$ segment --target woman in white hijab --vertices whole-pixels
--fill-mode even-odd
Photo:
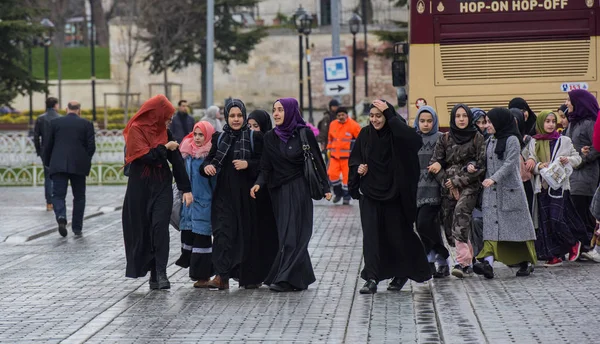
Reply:
[[[206,111],[205,115],[202,120],[206,121],[212,124],[215,129],[217,132],[221,132],[223,128],[223,124],[222,123],[217,117],[218,113],[219,114],[220,110],[218,106],[213,105],[209,107]]]

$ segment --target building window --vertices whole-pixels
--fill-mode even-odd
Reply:
[[[320,15],[321,22],[319,23],[323,26],[331,25],[331,0],[320,0],[320,10],[321,16]],[[334,1],[339,1],[337,0],[333,0]]]

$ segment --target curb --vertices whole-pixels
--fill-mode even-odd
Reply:
[[[23,243],[37,239],[44,236],[48,235],[57,231],[57,226],[55,222],[51,224],[45,224],[38,227],[5,237],[3,242],[15,244]],[[121,210],[123,206],[117,206],[113,207],[107,206],[98,207],[98,211],[90,213],[84,216],[84,220],[87,220],[96,217],[100,216],[107,213]],[[71,221],[67,222],[67,227],[71,226]]]

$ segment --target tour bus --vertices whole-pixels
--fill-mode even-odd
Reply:
[[[599,89],[598,72],[598,57],[599,49],[597,36],[600,31],[599,1],[589,0],[411,0],[410,13],[410,32],[408,96],[409,116],[413,119],[420,103],[435,107],[440,117],[440,126],[448,128],[449,124],[449,114],[455,104],[464,103],[471,107],[479,107],[486,111],[497,106],[506,106],[513,97],[524,97],[534,112],[546,109],[555,110],[566,101],[568,91],[579,88],[587,89],[596,96]]]

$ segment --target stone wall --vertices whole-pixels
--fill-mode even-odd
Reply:
[[[222,64],[216,62],[214,72],[214,100],[217,105],[222,105],[226,97],[236,97],[245,101],[250,109],[257,108],[269,109],[273,101],[281,97],[299,97],[298,76],[298,36],[285,30],[266,37],[251,54],[247,64],[231,63],[228,67],[228,74]],[[381,44],[374,35],[369,35],[369,98],[382,97],[394,102],[395,92],[391,78],[391,61],[378,56],[373,52],[381,50]],[[324,86],[322,59],[331,55],[331,34],[327,31],[320,32],[316,28],[314,33],[310,35],[313,108],[324,109],[329,100],[323,93]],[[103,103],[103,92],[125,92],[126,67],[120,55],[120,30],[115,26],[111,26],[111,80],[98,80],[96,90],[96,102],[99,114]],[[183,83],[183,98],[193,102],[201,100],[200,78],[201,72],[199,66],[192,66],[176,73],[168,72],[169,82]],[[139,62],[133,65],[131,92],[141,92],[142,102],[150,96],[149,83],[163,83],[163,75],[150,75],[147,64]],[[91,88],[89,80],[65,81],[63,83],[63,104],[72,99],[79,100],[84,108],[91,108]],[[347,55],[351,66],[352,48],[352,34],[345,33],[340,36],[341,53]],[[365,98],[363,73],[357,75],[357,104]],[[25,111],[29,108],[28,96],[16,98],[14,105],[18,110]],[[124,98],[112,96],[107,99],[108,107],[116,107],[123,106]],[[44,109],[44,94],[34,94],[34,109]],[[171,92],[174,103],[180,98],[178,88],[174,88]],[[164,93],[163,86],[153,86],[151,94]],[[357,35],[357,46],[360,50],[364,45],[362,35]],[[351,95],[343,96],[343,103],[351,106]],[[304,104],[308,107],[308,94],[305,83]],[[50,88],[50,95],[56,96],[58,89],[54,86]],[[306,79],[306,62],[304,61],[304,71]],[[362,58],[358,69],[362,70]],[[140,61],[143,54],[139,54]]]

